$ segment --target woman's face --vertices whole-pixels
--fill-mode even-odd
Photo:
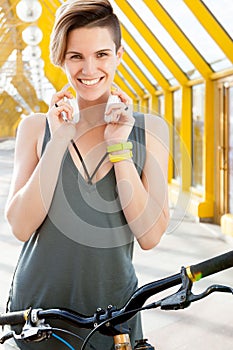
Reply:
[[[101,27],[95,27],[91,28],[81,28],[71,31],[68,36],[67,47],[64,63],[64,68],[70,83],[76,91],[80,99],[88,101],[94,101],[103,98],[107,98],[114,78],[115,72],[123,53],[122,46],[116,54],[116,48],[109,29]]]

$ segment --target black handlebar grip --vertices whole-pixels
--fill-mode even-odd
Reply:
[[[188,276],[190,280],[194,282],[200,280],[200,279],[210,275],[224,270],[233,267],[233,250],[231,251],[226,253],[199,263],[186,268],[186,271]]]
[[[24,310],[26,311],[21,311],[11,312],[3,314],[0,315],[0,325],[11,325],[24,324],[27,319],[29,311],[30,310]]]

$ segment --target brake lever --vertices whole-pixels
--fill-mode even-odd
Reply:
[[[191,294],[189,298],[190,301],[193,302],[204,298],[211,294],[211,293],[216,292],[220,292],[229,293],[233,294],[233,288],[227,286],[215,284],[208,287],[204,292],[197,295]]]
[[[49,339],[52,334],[52,329],[49,325],[41,323],[39,326],[34,326],[30,324],[27,323],[23,328],[22,333],[18,334],[13,331],[9,332],[1,337],[0,340],[0,344],[4,344],[5,342],[6,341],[12,338],[16,339],[17,340],[23,340],[27,342],[39,342],[45,339]]]
[[[32,326],[32,325],[27,328],[24,327],[21,333],[19,334],[14,333],[13,335],[16,340],[23,340],[27,342],[39,342],[45,339],[49,339],[51,337],[52,333],[52,329],[49,325],[43,324],[39,325],[41,326]]]
[[[222,292],[229,293],[233,294],[233,288],[227,286],[221,285],[213,285],[209,287],[203,292],[197,295],[193,294],[191,291],[193,283],[192,282],[188,277],[186,273],[186,269],[187,268],[183,267],[181,269],[181,273],[182,285],[181,287],[176,293],[161,300],[161,309],[166,310],[175,310],[187,308],[193,302],[197,301],[206,297],[212,293],[215,292]]]
[[[12,338],[13,338],[14,334],[14,332],[12,331],[9,332],[3,335],[0,339],[0,344],[4,344],[4,342]]]
[[[28,319],[23,328],[20,334],[16,334],[15,331],[13,335],[16,340],[23,340],[27,342],[39,342],[45,339],[49,339],[51,337],[52,333],[52,329],[50,325],[45,323],[45,320],[43,319],[40,320],[37,315],[38,315],[38,311],[42,310],[40,309],[34,309],[29,311]]]
[[[181,275],[182,285],[179,290],[175,293],[161,300],[161,309],[164,310],[174,310],[183,309],[187,307],[192,303],[189,299],[191,295],[192,295],[191,290],[193,284],[186,274],[186,270],[184,266],[181,269]]]

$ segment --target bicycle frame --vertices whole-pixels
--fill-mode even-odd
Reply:
[[[163,310],[175,310],[187,308],[193,302],[206,297],[214,292],[221,292],[233,294],[233,288],[221,285],[213,285],[209,287],[201,294],[195,295],[191,292],[193,283],[203,278],[229,268],[233,267],[233,251],[226,253],[192,266],[182,267],[180,273],[144,285],[135,291],[127,302],[122,308],[118,309],[111,305],[104,309],[99,308],[94,315],[88,316],[83,315],[68,309],[51,309],[47,310],[37,309],[32,309],[7,313],[0,316],[0,325],[10,325],[25,324],[20,335],[11,332],[5,335],[1,338],[0,343],[4,343],[8,339],[13,337],[16,339],[31,341],[42,341],[49,338],[53,335],[53,330],[46,321],[50,319],[59,319],[72,324],[80,328],[84,328],[92,330],[83,343],[82,350],[84,350],[91,336],[97,331],[108,336],[113,336],[116,345],[116,349],[131,349],[130,341],[127,330],[122,335],[122,325],[131,318],[138,312],[148,309],[152,309],[160,307]],[[182,285],[177,292],[153,303],[143,306],[148,298],[152,296],[177,285]],[[145,349],[153,349],[152,345],[139,340],[140,350]]]

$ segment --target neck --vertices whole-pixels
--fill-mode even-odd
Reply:
[[[87,124],[91,126],[96,126],[104,123],[104,114],[106,107],[106,100],[102,98],[102,99],[97,100],[93,101],[88,101],[80,99],[78,102],[80,110],[80,120],[83,124]]]

